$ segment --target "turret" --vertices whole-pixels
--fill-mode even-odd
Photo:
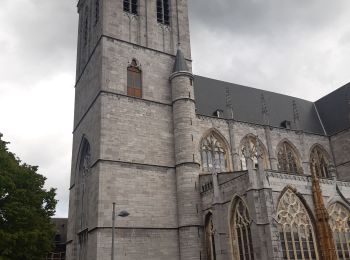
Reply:
[[[195,105],[193,81],[193,76],[188,67],[186,61],[180,48],[179,47],[176,57],[173,72],[170,77],[172,91],[173,113],[175,153],[175,161],[177,184],[178,222],[179,230],[180,252],[180,259],[185,260],[196,259],[200,259],[201,251],[202,224],[201,213],[201,203],[199,190],[197,190],[199,179],[199,173],[200,165],[195,156],[194,134],[195,128]]]

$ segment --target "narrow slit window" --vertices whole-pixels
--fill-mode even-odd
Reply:
[[[101,0],[95,0],[95,25],[98,23],[100,14],[100,5],[99,1]]]
[[[170,9],[169,0],[157,0],[157,20],[158,22],[163,24],[168,25],[170,24]]]
[[[136,60],[133,60],[130,66],[128,67],[127,72],[127,92],[128,96],[137,97],[141,98],[142,96],[142,79],[141,75],[142,73],[138,65]]]
[[[123,0],[123,10],[126,12],[131,14],[138,15],[138,0]]]

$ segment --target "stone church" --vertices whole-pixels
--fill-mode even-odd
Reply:
[[[72,260],[247,260],[318,259],[323,260],[350,259],[350,84],[344,86],[315,102],[198,76],[192,74],[190,39],[187,0],[80,0],[78,4],[79,22],[72,161],[67,247],[67,259]],[[111,227],[113,202],[116,206],[115,229]],[[123,209],[131,215],[125,217],[117,216]],[[112,247],[112,230],[116,238]]]

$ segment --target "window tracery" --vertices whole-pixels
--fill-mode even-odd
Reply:
[[[311,173],[314,174],[320,178],[331,178],[328,168],[329,166],[329,162],[327,158],[328,158],[326,154],[323,149],[319,146],[315,146],[312,150],[310,157],[310,163]]]
[[[242,199],[238,199],[232,211],[230,223],[230,229],[234,252],[237,259],[244,260],[254,260],[254,256],[253,249],[252,239],[250,227],[251,221],[248,210],[245,204]]]
[[[209,260],[216,260],[215,241],[215,232],[213,222],[213,217],[211,213],[210,213],[207,215],[205,228],[206,240],[207,258]]]
[[[279,145],[278,154],[277,153],[279,168],[280,170],[289,173],[296,173],[301,174],[302,172],[302,168],[301,170],[299,159],[293,147],[286,141],[284,141]]]
[[[241,156],[241,166],[242,170],[247,170],[247,166],[246,159],[244,153],[244,149],[250,149],[251,154],[253,155],[252,158],[254,167],[257,168],[258,164],[258,152],[261,153],[259,156],[262,156],[264,163],[264,168],[267,169],[268,167],[266,150],[263,144],[258,138],[257,136],[249,135],[245,137],[244,137],[241,143],[241,150],[240,148]],[[259,142],[260,151],[258,151],[257,141],[258,142]]]
[[[212,133],[202,140],[201,147],[201,152],[202,166],[203,170],[208,172],[215,169],[218,172],[223,172],[227,171],[228,166],[226,149],[222,141],[218,138],[216,134]]]
[[[283,195],[280,200],[277,209],[277,218],[283,255],[283,259],[303,260],[305,259],[310,260],[319,259],[315,237],[315,234],[312,222],[306,208],[298,197],[292,190],[288,189]]]
[[[350,259],[350,228],[349,223],[350,225],[350,214],[349,210],[339,203],[335,203],[330,206],[328,210],[329,214],[329,223],[333,233],[333,238],[335,245],[337,253],[338,259],[341,260]]]
[[[138,14],[138,0],[123,0],[123,10],[128,13],[136,15]]]
[[[137,97],[141,98],[142,96],[142,72],[138,63],[135,59],[133,59],[130,65],[127,69],[127,92],[128,96]]]
[[[168,25],[170,24],[170,9],[169,0],[157,0],[157,20],[158,22],[163,24]]]

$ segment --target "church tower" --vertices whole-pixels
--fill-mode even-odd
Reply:
[[[124,209],[131,214],[124,218],[116,217],[114,259],[147,260],[179,260],[202,259],[202,222],[198,186],[199,162],[195,151],[193,132],[195,121],[195,113],[188,18],[187,0],[80,0],[78,4],[79,22],[72,157],[67,254],[67,260],[111,260],[112,242],[112,207],[115,202],[117,214]]]

